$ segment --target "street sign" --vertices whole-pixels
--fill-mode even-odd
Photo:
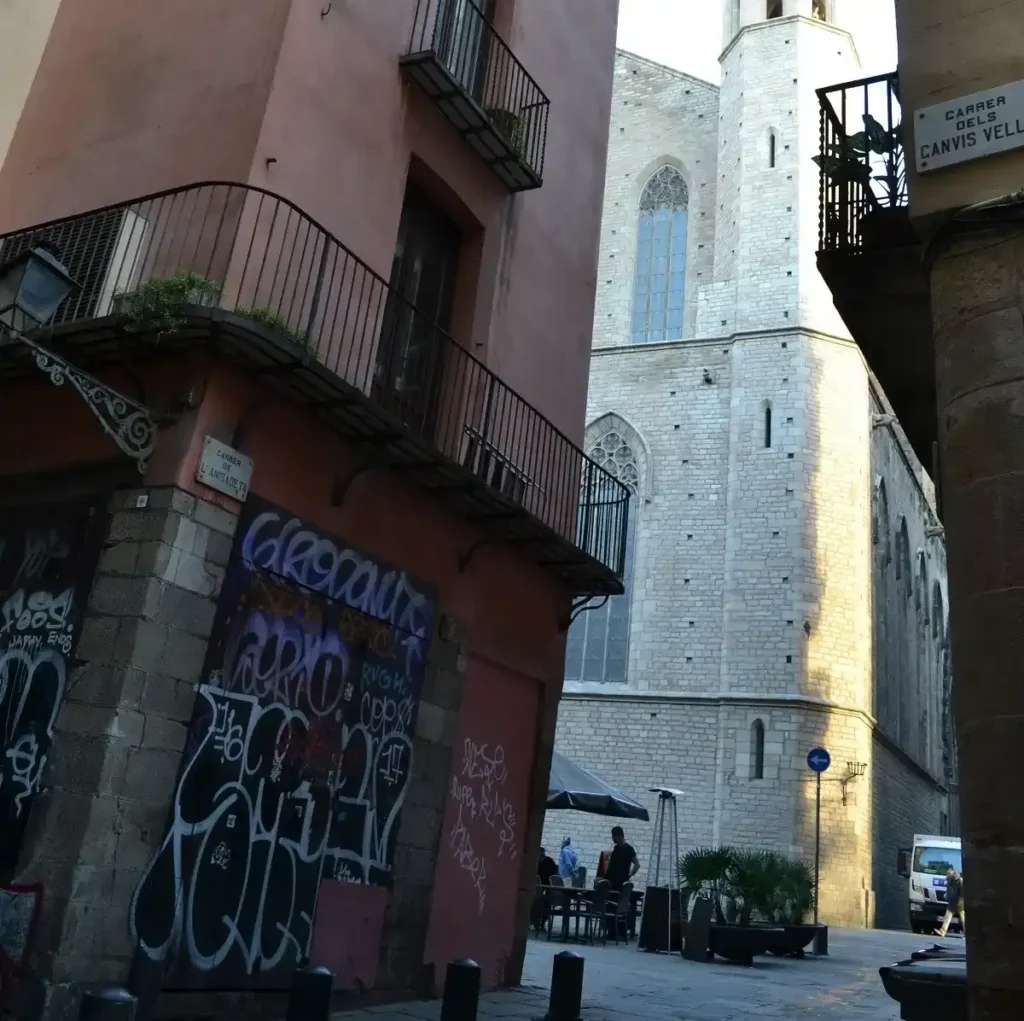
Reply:
[[[196,480],[241,502],[245,501],[248,495],[253,468],[253,459],[208,434],[204,439],[204,443],[196,471]]]
[[[913,118],[916,165],[919,173],[925,173],[979,158],[1024,147],[1024,81],[1017,81],[953,100],[932,105],[915,111]]]
[[[810,751],[807,756],[807,763],[809,768],[816,773],[820,774],[828,769],[831,763],[831,758],[829,753],[826,749],[818,747]]]

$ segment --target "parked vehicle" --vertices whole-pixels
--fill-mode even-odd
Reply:
[[[961,839],[957,837],[915,834],[913,848],[899,850],[897,867],[900,875],[909,880],[909,920],[912,931],[916,933],[930,932],[938,926],[946,910],[946,873],[949,866],[962,873]],[[957,918],[952,925],[959,928],[960,924]]]

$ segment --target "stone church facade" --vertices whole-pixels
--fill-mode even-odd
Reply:
[[[620,51],[616,64],[588,411],[587,450],[635,491],[626,594],[580,613],[570,629],[556,747],[649,807],[652,823],[626,823],[646,877],[657,784],[679,789],[680,848],[717,844],[770,848],[811,859],[814,851],[814,786],[805,755],[819,744],[833,757],[823,785],[821,912],[830,924],[907,926],[907,891],[896,871],[896,853],[915,833],[948,831],[951,771],[945,549],[932,486],[838,315],[816,267],[819,127],[816,87],[858,77],[859,61],[840,0],[728,0],[720,87]],[[613,819],[549,811],[543,837],[550,852],[568,834],[591,875]]]

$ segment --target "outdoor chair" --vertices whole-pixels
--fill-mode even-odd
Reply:
[[[625,882],[616,897],[614,894],[609,900],[605,915],[607,925],[617,945],[619,942],[620,926],[623,941],[628,943],[628,917],[630,909],[633,886],[633,882]]]
[[[609,899],[612,894],[608,881],[601,879],[595,882],[593,895],[587,902],[587,908],[585,918],[585,937],[589,944],[593,944],[596,932],[602,944],[607,942],[607,912]]]
[[[551,940],[555,919],[559,919],[563,928],[563,933],[567,936],[569,923],[572,913],[572,901],[565,891],[564,886],[559,877],[552,877],[551,888],[547,891],[548,899],[547,932],[548,939]]]
[[[536,886],[534,892],[533,900],[531,906],[531,925],[535,932],[535,934],[539,936],[543,929],[546,922],[546,916],[548,905],[547,891],[544,887]]]

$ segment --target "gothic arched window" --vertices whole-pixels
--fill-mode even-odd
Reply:
[[[828,22],[827,0],[812,0],[812,18],[824,22]]]
[[[626,681],[636,522],[635,507],[640,475],[636,453],[618,429],[610,428],[596,439],[587,452],[590,457],[628,488],[633,496],[629,503],[629,517],[626,528],[625,568],[623,573],[624,593],[611,597],[602,605],[581,612],[570,627],[567,638],[565,679],[569,681],[622,683]]]
[[[766,16],[768,20],[783,17],[783,0],[767,0],[766,11]]]
[[[880,480],[875,496],[875,509],[873,525],[873,542],[880,547],[879,552],[880,565],[884,569],[892,560],[889,511],[886,489],[884,480]]]
[[[687,247],[688,191],[683,175],[675,168],[665,165],[650,178],[640,198],[636,269],[634,288],[631,339],[634,344],[652,343],[681,339],[683,326],[685,271]]]
[[[903,592],[905,598],[909,599],[913,591],[913,579],[911,571],[911,565],[910,544],[907,523],[905,517],[901,517],[897,539],[898,549],[897,578],[904,581]]]
[[[750,779],[764,779],[765,728],[761,719],[756,719],[751,727],[750,746]]]

